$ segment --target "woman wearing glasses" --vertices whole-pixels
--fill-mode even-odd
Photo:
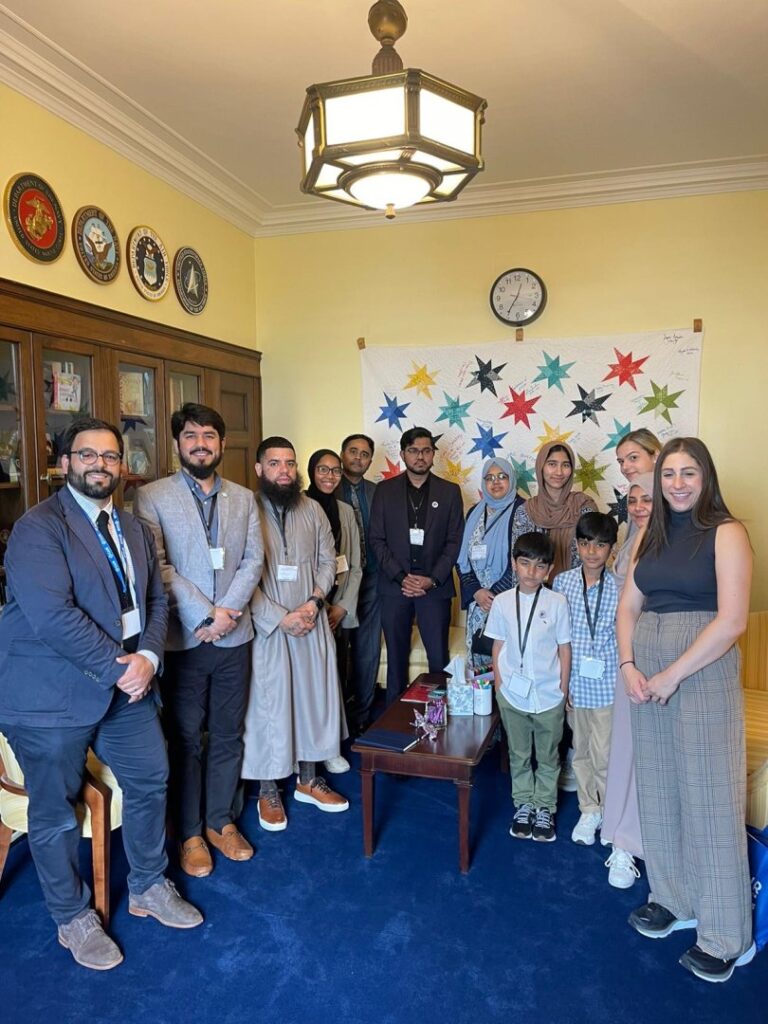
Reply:
[[[492,458],[484,464],[482,474],[482,500],[468,512],[457,565],[460,579],[462,608],[467,609],[466,634],[468,658],[476,668],[483,668],[490,664],[492,642],[483,636],[486,621],[495,595],[512,588],[516,582],[510,556],[511,548],[510,538],[515,510],[524,502],[516,493],[516,474],[510,463],[502,458]]]

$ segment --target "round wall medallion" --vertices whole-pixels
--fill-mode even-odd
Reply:
[[[72,237],[75,253],[80,266],[89,278],[98,283],[105,284],[114,280],[119,270],[121,257],[119,240],[113,224],[105,212],[94,206],[86,206],[80,208],[75,215],[72,225]]]
[[[5,218],[10,234],[18,248],[31,260],[52,264],[61,254],[65,239],[65,225],[61,206],[56,195],[48,184],[39,176],[26,172],[17,175],[9,181],[6,187],[4,199]]]
[[[150,301],[157,301],[163,298],[170,284],[168,255],[164,244],[158,235],[149,226],[137,226],[131,231],[128,241],[128,264],[132,282],[143,297]]]
[[[198,315],[204,310],[208,299],[208,284],[207,273],[203,262],[196,250],[190,247],[183,247],[178,250],[174,259],[174,285],[179,302],[187,312],[193,315]]]

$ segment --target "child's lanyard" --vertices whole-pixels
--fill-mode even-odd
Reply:
[[[600,578],[596,603],[594,620],[592,619],[587,596],[587,584],[583,566],[581,571],[583,586],[583,597],[585,612],[594,651],[594,649],[597,626],[599,618],[604,585],[605,571],[605,567],[603,567]]]
[[[515,591],[518,639],[520,654],[520,672],[523,673],[523,660],[536,607],[541,591],[540,585],[533,600],[525,629],[524,634],[521,633],[521,620],[520,609],[519,586]]]

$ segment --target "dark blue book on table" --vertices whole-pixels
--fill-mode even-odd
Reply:
[[[404,752],[417,744],[421,738],[411,733],[405,733],[395,730],[380,728],[372,728],[355,740],[355,746],[365,746],[397,752]]]

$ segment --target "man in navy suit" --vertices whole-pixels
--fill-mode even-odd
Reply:
[[[79,829],[74,808],[82,783],[88,747],[113,769],[124,794],[123,841],[129,865],[129,913],[154,917],[169,927],[190,928],[203,922],[199,912],[182,899],[166,877],[165,816],[168,767],[153,681],[163,654],[169,612],[150,530],[113,506],[112,495],[119,482],[124,444],[118,429],[100,419],[79,419],[64,434],[61,462],[67,481],[61,491],[27,512],[14,526],[5,560],[9,599],[0,619],[0,724],[22,768],[29,797],[29,843],[47,906],[58,927],[58,940],[82,966],[107,971],[123,961],[119,948],[104,932],[78,870]]]
[[[405,473],[379,483],[372,501],[369,536],[379,567],[379,587],[382,626],[387,647],[387,705],[397,699],[406,686],[412,627],[415,616],[426,651],[430,672],[442,671],[448,661],[448,636],[451,600],[455,592],[452,571],[459,552],[463,530],[463,508],[460,487],[431,473],[435,450],[432,434],[424,428],[415,427],[403,433],[400,445],[401,455],[406,467]]]

